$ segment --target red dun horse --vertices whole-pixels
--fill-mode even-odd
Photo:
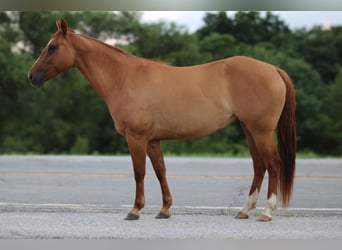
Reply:
[[[117,130],[120,134],[126,137],[132,160],[136,185],[135,203],[125,219],[135,220],[139,218],[139,211],[145,206],[144,183],[146,155],[150,158],[161,187],[163,204],[157,218],[169,218],[171,214],[169,210],[172,204],[172,198],[167,182],[165,165],[160,140],[167,139],[196,138],[214,133],[238,119],[242,125],[253,161],[254,177],[246,204],[235,217],[241,219],[248,218],[249,211],[255,208],[264,176],[267,170],[269,178],[266,208],[259,217],[262,222],[271,220],[271,212],[277,208],[277,199],[278,191],[283,206],[287,206],[291,197],[295,168],[296,137],[295,120],[295,94],[292,82],[284,71],[270,64],[250,58],[239,56],[191,67],[174,67],[158,62],[137,57],[90,37],[76,33],[68,28],[66,23],[63,19],[56,22],[58,29],[46,46],[28,74],[28,78],[32,85],[40,87],[60,73],[76,66],[107,105]],[[274,131],[276,131],[278,146],[274,142]]]

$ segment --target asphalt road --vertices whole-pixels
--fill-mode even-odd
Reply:
[[[169,183],[174,198],[173,215],[169,220],[154,220],[161,203],[160,189],[149,161],[145,185],[146,205],[139,221],[129,222],[122,220],[133,202],[135,189],[130,157],[56,156],[0,156],[0,238],[314,238],[342,238],[342,160],[334,159],[320,159],[298,160],[293,198],[290,209],[279,209],[271,223],[256,223],[257,214],[265,204],[267,177],[265,179],[258,207],[249,220],[243,221],[233,219],[233,215],[245,204],[252,178],[252,164],[250,159],[197,158],[166,158]]]

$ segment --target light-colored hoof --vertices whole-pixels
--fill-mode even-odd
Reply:
[[[258,219],[258,221],[263,222],[268,222],[272,220],[272,217],[266,216],[268,215],[261,214]]]
[[[248,219],[249,217],[249,215],[242,212],[240,212],[233,218],[238,219]]]

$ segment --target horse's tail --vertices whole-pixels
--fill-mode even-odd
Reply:
[[[296,105],[295,92],[293,84],[290,78],[284,70],[277,69],[278,73],[282,78],[285,84],[286,88],[286,95],[284,107],[277,125],[278,149],[279,155],[281,159],[280,184],[280,196],[281,202],[283,207],[287,207],[289,204],[293,189],[293,185],[295,170],[296,146],[296,118],[295,113]]]

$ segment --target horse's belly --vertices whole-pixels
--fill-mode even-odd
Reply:
[[[215,78],[211,79],[207,78],[208,72],[198,72],[193,73],[187,72],[187,77],[183,75],[176,77],[174,82],[167,82],[164,86],[163,91],[159,88],[155,88],[156,92],[152,101],[153,117],[155,118],[158,136],[165,139],[182,138],[195,138],[205,136],[213,133],[225,127],[235,119],[231,106],[229,92],[225,81]]]
[[[229,113],[218,115],[220,114],[201,112],[199,111],[198,113],[194,114],[190,112],[179,114],[175,116],[171,119],[165,119],[165,121],[159,124],[157,131],[158,138],[163,139],[175,139],[179,138],[190,139],[206,136],[211,134],[227,126],[235,120],[235,116]]]

